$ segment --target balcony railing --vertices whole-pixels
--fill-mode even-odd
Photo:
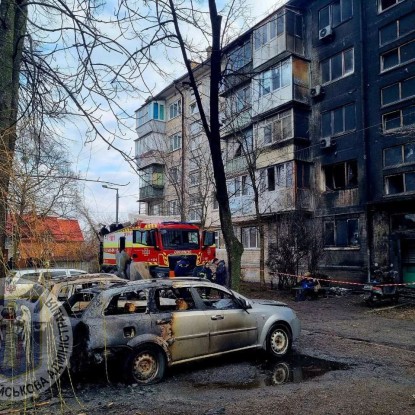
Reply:
[[[225,174],[230,175],[241,172],[246,172],[246,171],[248,167],[248,162],[246,158],[247,157],[242,156],[242,157],[235,158],[226,162],[225,167]]]
[[[164,185],[154,185],[156,186],[150,185],[146,185],[148,186],[141,187],[140,190],[140,199],[141,201],[155,199],[164,197],[163,196],[163,191]]]

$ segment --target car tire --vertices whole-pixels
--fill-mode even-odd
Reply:
[[[285,356],[291,351],[292,343],[292,338],[290,330],[284,325],[280,324],[275,324],[269,331],[267,337],[267,351],[269,355],[273,358],[280,358]]]
[[[143,345],[133,350],[133,352],[127,357],[125,370],[128,383],[136,383],[142,385],[154,384],[160,382],[164,376],[166,369],[166,360],[164,352],[157,346],[153,345]]]

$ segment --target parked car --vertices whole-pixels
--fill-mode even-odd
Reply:
[[[74,330],[74,350],[71,361],[72,369],[79,367],[85,368],[89,364],[100,364],[106,359],[118,359],[122,364],[126,375],[129,381],[140,384],[148,384],[160,381],[163,377],[168,366],[240,350],[253,349],[264,349],[273,357],[279,358],[285,356],[300,333],[300,323],[294,311],[285,304],[280,302],[267,300],[251,300],[231,290],[203,279],[175,278],[170,280],[164,279],[135,281],[97,293],[83,313],[78,324]]]
[[[56,281],[58,279],[67,278],[87,273],[86,271],[78,269],[52,268],[30,268],[24,269],[13,270],[9,272],[6,278],[5,290],[7,295],[10,297],[14,297],[18,298],[23,296],[32,290],[34,286],[38,284],[45,287],[50,287],[52,281]]]

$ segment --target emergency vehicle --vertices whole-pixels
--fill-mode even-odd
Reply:
[[[196,225],[182,222],[170,222],[150,223],[138,222],[133,225],[104,235],[102,245],[102,269],[106,270],[117,265],[117,253],[124,250],[131,260],[128,276],[133,280],[143,278],[157,278],[191,275],[195,267],[201,266],[207,262],[211,262],[215,257],[216,251],[213,232],[201,231]]]

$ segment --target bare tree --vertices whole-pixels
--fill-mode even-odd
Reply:
[[[176,2],[172,0],[158,0],[143,2],[145,11],[136,4],[130,6],[130,15],[148,22],[148,30],[145,37],[142,36],[142,27],[136,36],[141,36],[142,42],[141,52],[147,57],[151,57],[154,46],[163,44],[167,49],[174,48],[179,49],[182,61],[185,66],[189,82],[194,92],[202,126],[208,141],[210,150],[222,231],[227,251],[232,287],[238,288],[240,281],[242,245],[234,233],[221,148],[221,140],[219,114],[219,90],[222,78],[221,66],[224,42],[228,40],[229,30],[236,21],[244,16],[240,15],[246,10],[242,3],[235,1],[228,2],[227,10],[218,13],[216,1],[209,0],[207,10],[197,10],[192,2]],[[192,65],[192,61],[203,56],[207,45],[209,45],[210,56],[202,65],[208,66],[210,81],[208,112],[203,105],[194,72],[197,68]],[[196,41],[199,37],[199,46]]]

